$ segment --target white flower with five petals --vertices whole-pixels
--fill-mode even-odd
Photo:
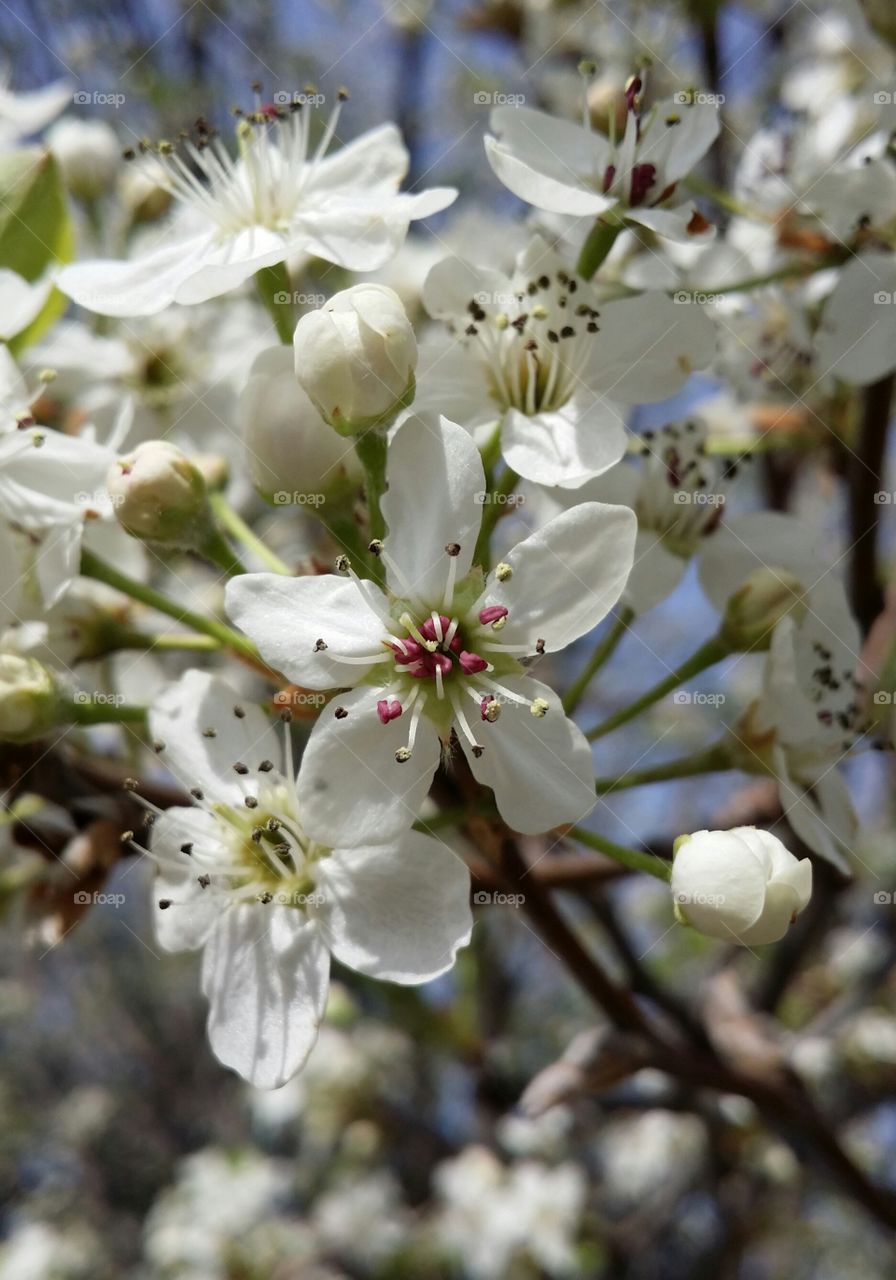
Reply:
[[[453,334],[450,344],[430,344],[421,354],[416,405],[443,411],[481,436],[500,425],[502,453],[510,466],[522,476],[541,484],[575,488],[606,471],[624,455],[627,437],[621,405],[657,401],[679,392],[692,371],[705,367],[713,357],[715,329],[698,306],[682,307],[658,292],[601,305],[593,288],[573,273],[559,255],[535,236],[518,259],[512,276],[451,258],[431,269],[424,286],[423,299],[430,316],[446,321]]]
[[[600,217],[611,223],[634,222],[665,237],[684,241],[706,237],[714,231],[692,202],[678,193],[678,185],[704,156],[720,131],[719,113],[714,103],[696,101],[694,95],[679,94],[660,102],[644,114],[640,103],[641,80],[634,76],[626,89],[626,123],[620,140],[609,138],[591,129],[527,107],[498,107],[491,113],[492,134],[485,137],[486,154],[496,175],[517,197],[546,212],[579,217]]]
[[[264,106],[241,118],[238,126],[239,156],[234,160],[209,128],[203,125],[195,140],[183,142],[184,155],[165,144],[152,162],[161,166],[180,211],[158,248],[128,261],[101,260],[81,262],[64,269],[58,279],[60,289],[89,310],[112,316],[151,315],[174,303],[195,304],[231,291],[260,270],[297,255],[313,255],[356,272],[379,269],[402,246],[410,221],[436,213],[454,201],[456,191],[436,188],[414,194],[400,194],[398,188],[408,166],[407,152],[394,125],[384,125],[369,131],[331,156],[326,154],[336,132],[340,106],[336,107],[316,147],[311,144],[312,119],[309,106],[296,102],[291,108]]]
[[[588,502],[566,512],[515,546],[488,577],[473,562],[486,487],[480,455],[471,436],[455,423],[410,417],[395,433],[389,449],[388,490],[382,507],[390,532],[381,551],[388,590],[354,577],[243,575],[228,583],[226,605],[231,618],[255,640],[266,660],[296,683],[311,689],[354,687],[329,705],[315,725],[303,760],[302,801],[307,818],[351,842],[390,838],[415,819],[445,747],[455,734],[477,780],[493,789],[499,811],[512,828],[528,834],[582,819],[595,805],[591,751],[581,731],[565,716],[555,692],[527,675],[523,661],[561,649],[596,626],[617,601],[632,563],[636,518],[625,508]]]
[[[470,937],[469,876],[463,861],[434,838],[409,831],[393,842],[332,848],[325,827],[310,828],[298,804],[288,732],[282,749],[265,715],[255,706],[240,706],[232,690],[219,678],[193,669],[165,691],[150,713],[150,726],[164,761],[192,792],[197,805],[160,811],[152,828],[151,855],[158,867],[156,933],[160,946],[170,951],[202,949],[202,987],[210,1005],[207,1034],[217,1057],[259,1088],[278,1088],[298,1070],[312,1050],[327,1002],[330,956],[363,974],[403,984],[419,984],[446,972]]]

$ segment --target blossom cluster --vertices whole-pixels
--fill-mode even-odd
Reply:
[[[63,109],[57,89],[19,99],[9,173],[42,213],[0,239],[0,409],[0,739],[106,758],[125,794],[114,855],[78,872],[91,894],[117,860],[150,859],[155,940],[164,951],[200,951],[210,1046],[219,1060],[259,1088],[280,1088],[309,1060],[326,1012],[332,964],[390,983],[420,985],[447,973],[472,937],[471,864],[525,904],[507,849],[545,867],[565,845],[669,882],[669,921],[748,949],[778,942],[811,900],[813,863],[842,878],[856,874],[859,824],[841,762],[861,745],[886,741],[881,713],[893,667],[863,649],[864,604],[846,593],[840,547],[826,545],[811,521],[746,499],[742,476],[778,448],[859,452],[856,397],[893,386],[896,310],[879,301],[896,283],[896,175],[885,109],[853,111],[835,149],[807,108],[800,133],[762,129],[744,153],[730,198],[700,194],[702,168],[723,134],[720,104],[686,86],[655,85],[644,68],[609,91],[583,66],[583,116],[498,104],[481,139],[492,178],[526,207],[493,241],[465,233],[453,187],[401,190],[409,159],[398,128],[384,122],[343,143],[344,93],[325,119],[312,102],[265,97],[237,113],[232,143],[204,118],[176,140],[119,148],[108,124],[63,115],[35,148],[19,144]],[[739,820],[680,834],[664,857],[620,846],[600,831],[601,795],[630,787],[735,769],[771,782],[779,799],[777,831]],[[742,705],[693,756],[625,768],[604,737],[652,708],[720,662],[737,675]],[[653,609],[673,609],[690,575],[715,623],[682,664],[662,655],[663,679],[622,706],[604,665]],[[469,1214],[467,1178],[504,1179],[475,1153],[443,1170],[448,1234]],[[86,909],[88,892],[71,906],[48,894],[34,908],[36,934],[55,942]],[[513,1235],[519,1186],[504,1186],[509,1253],[526,1245]],[[577,1176],[557,1171],[559,1197],[578,1204]],[[582,720],[603,698],[612,710],[591,726]]]

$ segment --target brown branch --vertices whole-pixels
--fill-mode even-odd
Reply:
[[[894,380],[892,373],[866,388],[863,396],[862,415],[855,451],[848,459],[847,470],[850,552],[848,579],[852,606],[865,635],[884,605],[882,586],[878,571],[878,518],[880,507],[881,476],[883,472]]]

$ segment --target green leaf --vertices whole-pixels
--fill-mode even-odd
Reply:
[[[74,249],[74,235],[65,192],[56,160],[50,153],[31,147],[0,156],[0,267],[10,268],[29,281],[37,280],[52,264],[70,262]],[[66,309],[69,301],[54,288],[39,316],[9,345],[14,354],[18,354],[50,328]]]
[[[0,156],[0,266],[12,269],[29,281],[37,280],[51,263],[70,262],[73,252],[73,231],[58,165],[51,154],[35,147]]]

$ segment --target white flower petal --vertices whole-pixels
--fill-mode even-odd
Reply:
[[[322,942],[316,924],[291,907],[253,903],[230,907],[223,915],[207,940],[202,960],[202,989],[209,1001],[208,1033],[211,1046],[218,1059],[258,1088],[273,1089],[283,1084],[297,1072],[313,1048],[326,1005],[329,976],[329,954]]]
[[[527,706],[504,699],[498,720],[476,722],[474,731],[484,751],[477,759],[461,739],[471,770],[479,782],[492,788],[500,815],[511,828],[524,834],[537,834],[562,824],[581,822],[596,805],[591,748],[579,728],[565,715],[560,700],[552,689],[524,676],[502,680],[501,685],[530,700],[541,698],[549,704],[545,716],[534,717]]]
[[[740,839],[735,832],[702,831],[693,834],[678,850],[673,861],[671,885],[673,898],[688,921],[702,933],[731,942],[741,940],[744,934],[760,918],[766,898],[767,878],[764,861],[754,848]]]
[[[452,968],[457,950],[469,942],[472,926],[469,871],[461,858],[436,839],[410,831],[394,844],[382,846],[340,849],[316,865],[316,888],[324,895],[324,904],[315,911],[328,946],[340,962],[372,977],[402,983],[425,982]]]
[[[847,855],[851,852],[857,833],[858,823],[846,783],[834,766],[810,788],[792,777],[784,749],[774,748],[774,762],[781,803],[787,820],[801,840],[814,852],[845,874],[851,874],[851,867]]]
[[[541,210],[575,217],[600,215],[615,205],[615,201],[583,185],[576,174],[555,161],[551,165],[552,173],[536,168],[492,136],[486,134],[484,141],[487,158],[495,175],[517,197]]]
[[[867,253],[851,258],[841,271],[839,280],[826,304],[816,338],[816,349],[819,370],[859,386],[865,386],[883,377],[896,367],[896,306],[893,301],[896,294],[896,255],[881,253]]]
[[[595,400],[592,393],[586,391],[577,395],[559,410],[530,416],[511,408],[505,416],[502,429],[502,451],[509,466],[524,477],[545,485],[577,488],[590,479],[603,473],[620,460],[625,452],[627,435],[623,418],[614,405],[601,399]]]
[[[407,713],[383,726],[375,705],[384,692],[365,686],[338,697],[321,713],[306,747],[296,785],[304,829],[313,840],[330,847],[388,842],[406,831],[416,819],[439,762],[440,746],[437,734],[425,716],[421,718],[411,759],[399,763],[394,752],[407,743],[410,717]],[[337,718],[337,708],[348,713]]]
[[[536,641],[543,640],[546,652],[558,651],[599,624],[619,598],[632,565],[637,527],[636,517],[629,507],[586,502],[557,516],[514,547],[505,558],[513,574],[502,583],[493,576],[476,607],[499,603],[509,610],[500,638],[508,644],[527,644],[534,654]]]
[[[282,748],[271,722],[256,705],[245,704],[222,677],[191,668],[175,683],[164,689],[150,708],[149,723],[153,738],[165,744],[160,757],[184,788],[199,787],[209,801],[241,805],[249,789],[246,784],[262,761],[271,760],[278,771],[282,768]],[[251,771],[245,782],[234,770],[234,763],[245,764]],[[237,705],[243,715],[234,714]]]
[[[178,236],[167,237],[161,247],[131,260],[87,260],[62,268],[56,280],[58,288],[85,309],[100,314],[114,316],[135,316],[156,314],[173,303],[182,284],[193,272],[195,264],[208,250],[212,237],[209,231],[186,238]]]
[[[172,952],[197,949],[202,946],[224,910],[230,905],[229,895],[218,891],[212,883],[204,887],[198,882],[202,869],[192,864],[190,856],[180,852],[185,842],[216,849],[221,841],[218,823],[211,814],[200,808],[171,807],[155,820],[150,833],[151,855],[161,869],[153,885],[153,921],[156,940],[163,949]],[[163,909],[158,906],[158,901],[169,901],[172,905]]]
[[[794,575],[809,589],[823,576],[827,567],[819,550],[817,533],[813,528],[788,515],[771,511],[749,513],[721,525],[712,538],[706,541],[699,555],[699,574],[702,587],[711,602],[719,612],[724,612],[727,601],[750,574],[762,568],[782,569]]]
[[[292,578],[277,574],[260,573],[237,576],[226,585],[225,606],[229,617],[255,642],[265,660],[292,680],[309,689],[323,689],[352,686],[361,680],[369,667],[339,659],[371,656],[371,666],[386,656],[382,643],[386,627],[375,609],[385,610],[386,600],[372,582],[360,587],[354,579],[327,575]],[[320,639],[329,647],[317,649]]]
[[[647,403],[666,398],[678,392],[692,372],[705,368],[713,358],[715,346],[715,328],[700,304],[677,304],[663,294],[649,293],[641,296],[609,303],[601,307],[599,340],[596,344],[591,383],[605,395],[628,403]],[[632,344],[632,334],[637,334],[636,351]]]
[[[458,581],[470,570],[482,513],[481,496],[487,487],[478,448],[467,430],[446,419],[414,415],[403,421],[390,442],[387,473],[388,489],[381,506],[388,528],[386,550],[401,574],[399,581],[390,580],[390,588],[401,597],[408,589],[426,604],[438,604],[445,590],[450,560],[444,547],[456,543],[460,548],[454,566]]]

